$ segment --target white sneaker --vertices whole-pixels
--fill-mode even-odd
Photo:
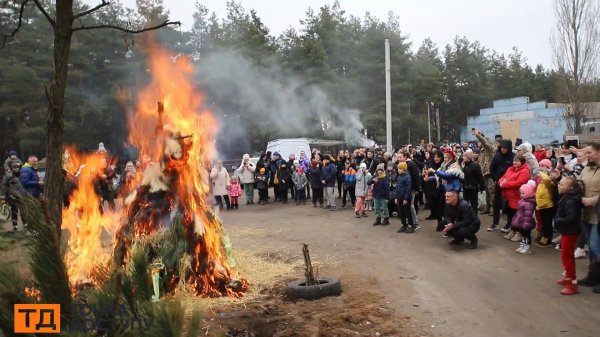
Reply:
[[[509,233],[504,236],[504,239],[510,240],[515,236],[516,232],[511,230]]]
[[[560,235],[558,236],[553,239],[552,238],[552,243],[555,244],[559,244],[561,241],[561,237]]]
[[[514,242],[518,242],[522,240],[523,238],[522,236],[518,231],[510,240]]]
[[[525,244],[522,240],[519,246],[515,251],[515,252],[520,253],[520,251],[524,248]]]
[[[520,251],[519,249],[518,253],[528,255],[532,254],[531,250],[531,246],[529,245],[524,245],[524,246]]]
[[[574,257],[577,259],[584,258],[586,257],[586,253],[584,249],[580,248],[576,248],[576,250],[574,252]]]

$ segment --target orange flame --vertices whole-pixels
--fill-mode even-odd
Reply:
[[[194,87],[191,80],[194,70],[188,57],[174,55],[163,49],[151,45],[150,52],[150,73],[152,77],[150,84],[137,95],[137,105],[135,113],[128,117],[129,142],[139,149],[145,171],[140,181],[141,187],[136,190],[137,196],[128,207],[115,214],[102,214],[99,209],[99,200],[92,186],[97,176],[94,169],[103,164],[101,156],[95,155],[71,158],[72,167],[85,162],[86,168],[80,176],[79,189],[72,195],[71,204],[63,213],[63,225],[72,233],[69,242],[69,251],[65,257],[72,284],[93,278],[95,264],[111,257],[101,247],[100,235],[103,228],[115,237],[115,226],[120,216],[133,223],[135,235],[147,235],[171,223],[164,223],[169,212],[180,211],[189,247],[188,253],[192,258],[191,272],[185,281],[171,275],[170,283],[174,285],[179,281],[184,281],[193,288],[196,295],[241,297],[248,286],[247,280],[239,279],[240,285],[235,291],[228,283],[237,279],[234,271],[229,268],[222,240],[222,229],[219,220],[209,210],[207,199],[209,191],[207,166],[215,155],[214,134],[218,126],[213,114],[202,107],[203,97]],[[140,199],[139,195],[159,192],[163,192],[167,206],[163,206],[160,216],[136,221],[136,211],[149,205],[149,201]],[[125,234],[116,233],[117,239]]]

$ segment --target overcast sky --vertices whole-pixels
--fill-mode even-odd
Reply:
[[[553,0],[368,0],[339,0],[342,9],[351,14],[362,18],[367,11],[385,21],[390,10],[399,16],[401,28],[404,34],[409,36],[415,50],[425,38],[430,37],[442,51],[445,45],[452,42],[456,35],[465,36],[471,41],[479,41],[486,47],[508,55],[514,45],[520,50],[532,66],[540,64],[547,68],[552,68],[550,38],[554,21]],[[310,7],[316,10],[321,6],[333,4],[334,0],[240,0],[245,9],[255,9],[259,16],[270,30],[272,35],[277,36],[287,28],[300,26],[299,20],[305,17],[306,10]],[[170,12],[171,19],[182,21],[184,30],[190,30],[193,21],[192,15],[195,10],[194,0],[164,0],[164,5]],[[221,18],[225,17],[226,0],[202,0],[201,3]],[[126,3],[135,3],[135,0],[126,0]]]

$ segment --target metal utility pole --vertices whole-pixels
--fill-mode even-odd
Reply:
[[[437,122],[438,136],[438,141],[441,141],[441,132],[442,130],[440,120],[440,113],[439,108],[436,108],[435,110]]]
[[[390,49],[389,40],[385,38],[385,65],[386,87],[386,140],[388,151],[393,151],[392,138],[392,125],[391,102],[391,83],[390,60]]]
[[[428,130],[428,143],[431,143],[431,119],[430,112],[431,114],[430,107],[431,102],[427,102],[427,112]]]

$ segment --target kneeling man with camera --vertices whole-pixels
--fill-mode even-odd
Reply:
[[[475,234],[477,233],[480,227],[480,220],[473,210],[469,203],[460,197],[458,191],[454,190],[448,190],[445,194],[445,198],[446,202],[444,219],[442,223],[444,227],[443,231],[449,236],[455,238],[448,244],[460,244],[466,239],[470,241],[469,249],[473,249],[477,248],[478,240]]]

